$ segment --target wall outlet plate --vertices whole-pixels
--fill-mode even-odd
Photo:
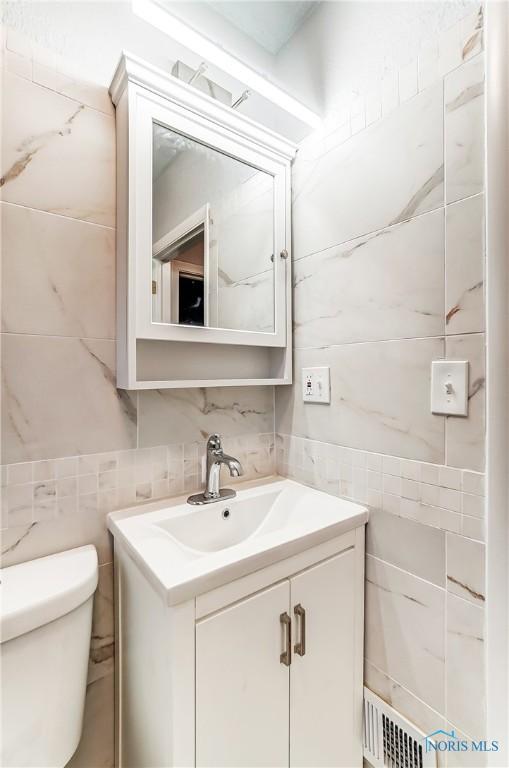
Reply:
[[[302,368],[302,397],[304,402],[309,402],[326,404],[330,403],[330,367],[312,367],[312,368]]]
[[[431,413],[461,416],[468,416],[468,393],[469,365],[468,361],[458,361],[441,360],[432,362],[431,381]]]

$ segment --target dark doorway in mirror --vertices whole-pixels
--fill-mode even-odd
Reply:
[[[204,326],[204,282],[203,278],[195,275],[190,275],[180,271],[179,276],[179,324],[199,326]]]

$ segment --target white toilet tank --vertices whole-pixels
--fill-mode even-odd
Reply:
[[[91,633],[93,597],[98,578],[97,554],[93,545],[78,548],[0,570],[1,735],[0,764],[3,768],[63,768],[76,750],[81,736]]]

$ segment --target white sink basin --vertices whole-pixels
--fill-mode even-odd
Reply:
[[[109,514],[109,527],[115,538],[122,543],[149,579],[171,605],[195,596],[339,535],[366,522],[368,513],[363,506],[335,497],[288,480],[272,479],[262,483],[238,485],[237,498],[222,500],[199,508],[189,505],[183,498],[147,505],[141,511],[139,507]]]
[[[277,502],[282,492],[275,491],[250,495],[245,498],[237,498],[215,503],[191,511],[188,505],[183,511],[155,524],[169,533],[180,546],[193,550],[198,554],[213,552],[234,546],[250,537],[259,536],[266,530],[268,519],[273,517]]]

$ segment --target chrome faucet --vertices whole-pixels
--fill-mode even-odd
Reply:
[[[222,448],[221,439],[218,434],[214,434],[209,437],[207,442],[206,465],[206,490],[202,493],[193,495],[188,498],[188,503],[196,505],[211,503],[218,500],[231,498],[235,497],[236,493],[233,489],[223,488],[219,488],[220,474],[220,469],[223,464],[227,466],[232,477],[243,475],[243,469],[239,461],[235,458],[224,453]]]

